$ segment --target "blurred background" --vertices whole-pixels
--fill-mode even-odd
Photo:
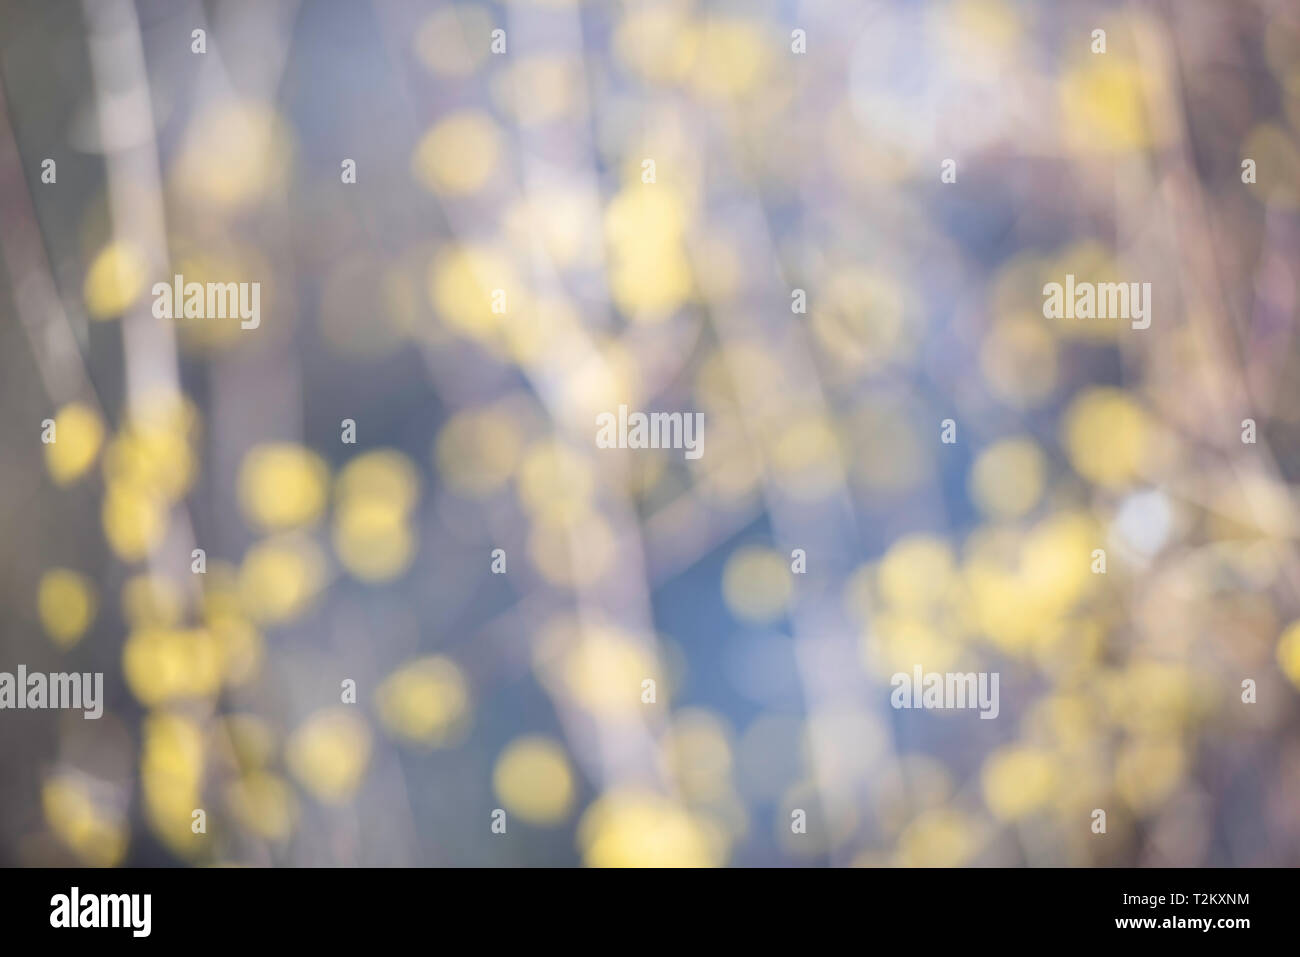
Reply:
[[[0,862],[11,865],[1276,865],[1300,863],[1300,513],[1300,340],[1300,10],[1291,2],[688,2],[230,2],[3,0],[0,20],[0,670],[104,672],[106,712],[0,712]],[[1000,673],[1000,715],[891,709],[889,675],[914,668]],[[704,456],[595,448],[595,414],[618,408],[705,413]],[[1065,277],[1152,283],[1152,322],[1044,319],[1042,287]],[[152,283],[260,282],[262,321],[154,318]]]

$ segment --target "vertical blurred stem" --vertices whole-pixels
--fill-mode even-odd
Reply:
[[[57,406],[75,399],[97,407],[98,401],[80,357],[80,352],[71,323],[62,305],[42,241],[33,203],[23,173],[21,159],[9,119],[5,90],[0,85],[0,224],[0,256],[8,272],[18,315],[28,337],[47,393]]]

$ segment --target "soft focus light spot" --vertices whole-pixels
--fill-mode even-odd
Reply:
[[[84,295],[88,314],[93,318],[102,320],[116,317],[127,311],[144,293],[148,277],[148,262],[137,246],[127,242],[115,241],[105,246],[92,262],[87,272],[84,287]]]
[[[1172,528],[1173,514],[1169,498],[1161,490],[1150,490],[1128,496],[1122,504],[1112,526],[1113,531],[1125,545],[1146,559],[1153,557],[1167,542]]]
[[[974,465],[969,480],[970,496],[984,513],[997,518],[1016,518],[1028,512],[1037,504],[1043,493],[1046,475],[1046,462],[1037,445],[1027,437],[1001,440],[981,452]]]
[[[144,558],[161,542],[166,530],[168,514],[166,504],[161,497],[123,483],[109,483],[101,509],[102,522],[106,540],[115,553],[124,561],[135,562]]]
[[[140,770],[146,816],[152,829],[172,851],[185,858],[195,857],[205,848],[209,835],[192,831],[192,811],[202,806],[201,791],[207,758],[202,729],[194,719],[177,714],[157,713],[146,718],[143,725]]]
[[[235,713],[219,719],[217,735],[223,746],[228,746],[231,764],[246,770],[262,768],[269,764],[279,749],[275,734],[268,721],[253,713]]]
[[[96,804],[91,791],[75,775],[63,775],[49,779],[41,789],[41,803],[45,818],[51,829],[86,865],[94,867],[114,867],[121,863],[128,846],[128,833],[125,824],[118,815]]]
[[[320,516],[327,501],[329,474],[328,467],[320,456],[299,445],[288,443],[256,445],[244,458],[238,476],[238,491],[240,506],[246,518],[256,527],[267,530],[283,530],[310,524]]]
[[[286,744],[286,762],[293,775],[306,790],[324,804],[335,805],[348,803],[360,784],[370,758],[371,740],[369,727],[351,711],[340,706],[316,712],[304,721],[290,736]]]
[[[518,478],[518,495],[525,510],[536,519],[546,524],[555,525],[569,523],[588,513],[595,482],[588,459],[559,441],[545,440],[530,445],[520,466]]]
[[[944,6],[936,7],[931,26],[942,31],[943,37],[957,57],[1007,55],[1021,31],[1016,9],[1004,0],[956,0]]]
[[[189,201],[209,205],[219,210],[237,210],[251,205],[263,197],[279,193],[284,187],[292,165],[293,142],[287,125],[270,104],[258,101],[227,100],[196,115],[188,125],[186,138],[175,166],[174,181]]]
[[[593,867],[695,867],[720,866],[726,863],[715,836],[706,825],[683,808],[652,792],[618,791],[605,794],[587,809],[579,824],[578,841],[586,865]]]
[[[521,125],[535,125],[557,120],[570,113],[578,96],[584,91],[584,75],[580,61],[557,55],[524,56],[513,62],[508,69],[498,76],[494,89],[495,98]]]
[[[531,735],[516,739],[500,754],[493,773],[493,788],[509,812],[532,824],[553,825],[560,823],[569,815],[574,799],[574,783],[567,756],[557,742],[545,737]]]
[[[298,815],[298,807],[292,788],[282,777],[262,771],[255,771],[239,778],[229,784],[225,792],[226,802],[236,820],[252,833],[266,840],[282,841],[289,837]]]
[[[54,418],[55,428],[55,442],[43,445],[46,465],[51,476],[59,486],[70,484],[85,473],[93,463],[100,449],[104,435],[104,427],[97,413],[87,405],[74,401],[61,408]]]
[[[1197,713],[1197,701],[1201,697],[1191,675],[1183,665],[1160,661],[1139,659],[1132,662],[1121,672],[1102,685],[1106,693],[1108,710],[1116,724],[1139,734],[1164,736],[1180,732]]]
[[[570,301],[558,298],[541,298],[531,303],[530,321],[525,323],[508,323],[501,329],[510,356],[520,365],[561,366],[570,374],[577,374],[573,361],[573,351],[582,347],[581,317]],[[553,217],[548,221],[554,229],[557,220],[564,223],[564,217]]]
[[[731,504],[739,502],[755,494],[763,477],[761,456],[749,441],[741,423],[728,417],[711,415],[706,417],[709,449],[709,454],[700,460],[703,467],[702,489],[710,499]]]
[[[380,450],[363,454],[349,463],[339,474],[335,487],[337,504],[334,516],[333,539],[335,549],[344,566],[355,576],[365,581],[384,581],[396,577],[406,570],[414,556],[415,544],[409,512],[415,507],[419,492],[419,482],[414,467],[404,455],[393,450]]]
[[[985,801],[994,815],[1004,820],[1017,820],[1046,805],[1050,799],[1056,782],[1056,768],[1050,756],[1043,751],[1031,748],[1009,747],[995,752],[985,762],[982,774],[982,782]]]
[[[683,304],[693,290],[691,267],[683,243],[688,214],[684,199],[669,182],[657,182],[651,190],[638,180],[629,184],[609,202],[605,218],[605,234],[609,247],[609,283],[615,302],[627,316],[638,322],[661,322]]]
[[[776,482],[796,498],[803,500],[816,500],[841,487],[844,475],[838,438],[830,422],[821,415],[799,416],[780,430],[770,444],[769,458]]]
[[[169,502],[178,501],[190,487],[196,472],[196,463],[186,435],[174,427],[157,423],[132,421],[109,442],[103,457],[103,472],[107,481],[114,484],[128,484],[144,493],[156,495]]]
[[[1004,652],[1019,654],[1029,652],[1034,646],[1052,642],[1056,636],[1055,627],[1097,583],[1090,569],[1090,557],[1099,533],[1095,522],[1083,512],[1060,512],[1046,517],[1023,536],[1006,529],[982,538],[972,537],[964,576],[978,628]]]
[[[227,686],[238,686],[246,684],[256,676],[263,662],[264,650],[262,635],[253,625],[241,616],[231,615],[220,615],[211,617],[208,623],[208,630],[217,647],[222,678]]]
[[[1288,627],[1279,640],[1276,652],[1277,660],[1284,674],[1296,687],[1300,689],[1300,620]]]
[[[915,614],[885,611],[872,616],[869,630],[861,637],[859,652],[867,672],[883,682],[898,672],[910,673],[915,664],[922,663],[927,670],[952,670],[956,668],[960,649],[951,633],[941,630],[931,621]]]
[[[417,29],[414,40],[414,49],[422,65],[435,74],[452,77],[462,77],[471,74],[490,52],[490,35],[495,22],[487,10],[476,4],[458,3],[445,5],[427,17]]]
[[[417,146],[412,161],[412,168],[416,181],[432,192],[455,196],[474,192],[483,187],[492,175],[497,163],[500,150],[500,138],[494,123],[486,114],[473,110],[465,110],[442,119],[423,137]]]
[[[613,47],[619,59],[632,71],[650,80],[661,82],[678,81],[684,78],[695,61],[700,40],[700,31],[691,21],[688,13],[671,5],[655,5],[651,7],[624,8],[623,17],[614,34]]]
[[[395,579],[409,567],[415,553],[415,542],[408,519],[400,510],[381,500],[373,499],[352,500],[342,502],[335,512],[332,539],[335,551],[344,567],[357,578],[370,583]]]
[[[1186,769],[1187,758],[1182,746],[1176,740],[1159,738],[1144,738],[1129,742],[1121,750],[1115,762],[1115,784],[1118,792],[1128,805],[1138,812],[1148,812],[1154,810],[1170,796],[1182,779]]]
[[[720,98],[734,98],[754,91],[763,78],[768,66],[770,41],[756,24],[742,19],[712,18],[705,22],[699,41],[700,49],[707,52],[695,60],[695,71],[692,78],[696,89],[706,96]]]
[[[325,560],[318,546],[310,539],[294,536],[282,536],[261,542],[249,549],[239,570],[239,593],[243,606],[254,621],[275,624],[283,623],[297,617],[315,597],[324,583],[326,571]]]
[[[920,322],[920,316],[907,321],[905,315],[906,303],[904,289],[893,279],[885,275],[854,270],[842,270],[832,275],[824,290],[812,303],[811,324],[829,362],[848,370],[868,374],[878,371],[891,361],[903,358],[909,353]]]
[[[618,404],[626,404],[633,408],[642,395],[643,382],[637,356],[619,340],[605,339],[592,342],[571,342],[572,351],[560,361],[563,377],[556,396],[567,421],[577,424],[585,432],[600,412],[616,412]],[[599,450],[600,458],[607,458],[610,454],[608,450]]]
[[[662,743],[664,762],[685,795],[692,801],[715,801],[730,792],[730,773],[733,761],[728,729],[720,718],[702,709],[687,709],[676,714],[673,722]]]
[[[454,414],[439,434],[435,448],[435,462],[440,474],[454,491],[470,498],[486,498],[500,490],[512,475],[517,464],[522,437],[513,420],[506,415],[488,410],[468,410]]]
[[[1114,49],[1103,55],[1087,55],[1065,73],[1060,82],[1060,114],[1064,139],[1072,151],[1084,153],[1122,153],[1142,148],[1153,142],[1154,132],[1144,106],[1147,94],[1143,81],[1154,82],[1155,74],[1150,70],[1144,75],[1142,68],[1126,59]]]
[[[93,581],[72,570],[55,568],[44,573],[39,581],[37,601],[39,616],[43,628],[53,643],[62,650],[78,643],[95,616],[97,605]]]
[[[533,563],[545,579],[555,585],[569,587],[591,585],[611,570],[611,563],[617,551],[615,536],[603,517],[592,513],[573,525],[565,525],[541,522],[534,526],[528,535],[528,554]]]
[[[470,703],[469,689],[461,669],[450,659],[443,656],[431,656],[408,663],[389,676],[378,690],[379,718],[391,732],[408,741],[428,747],[444,747],[455,742],[465,729]]]
[[[382,449],[361,454],[346,464],[337,476],[334,491],[337,501],[364,500],[380,500],[403,513],[415,507],[419,496],[419,479],[415,466],[404,453],[392,449]]]
[[[900,835],[897,850],[897,864],[906,867],[957,867],[967,865],[980,848],[981,839],[976,824],[967,815],[955,810],[938,809],[920,814]]]
[[[775,620],[784,613],[793,591],[791,572],[785,557],[771,549],[751,546],[738,549],[729,557],[723,572],[723,595],[729,610],[739,619],[763,623]]]
[[[609,626],[586,626],[567,619],[558,619],[546,625],[535,648],[535,664],[540,681],[554,694],[563,700],[572,702],[603,718],[630,717],[644,707],[641,700],[643,679],[652,678],[657,682],[657,702],[665,702],[669,697],[668,680],[649,649],[643,647],[630,635]]]
[[[901,609],[920,609],[948,600],[956,581],[953,551],[945,540],[926,535],[912,535],[900,539],[893,544],[882,558],[879,570],[880,595],[889,603]]]
[[[121,598],[123,617],[132,629],[171,628],[180,624],[184,609],[184,597],[180,589],[173,580],[150,574],[134,575],[124,583]]]
[[[206,629],[174,630],[151,629],[131,633],[123,647],[122,666],[127,685],[138,700],[150,706],[177,700],[212,696],[218,691],[221,681],[221,653],[217,643]]]
[[[1066,412],[1062,431],[1065,449],[1072,465],[1081,476],[1104,487],[1119,487],[1134,479],[1139,474],[1151,435],[1146,415],[1138,404],[1122,390],[1105,387],[1088,388],[1075,398]]]
[[[514,246],[524,248],[539,240],[557,267],[565,268],[599,266],[603,257],[601,238],[601,211],[596,193],[579,180],[554,177],[530,191],[508,211],[503,227]]]
[[[497,338],[509,316],[526,313],[525,292],[508,259],[498,252],[486,246],[464,245],[442,248],[435,257],[429,279],[429,291],[431,300],[441,319],[453,330],[489,346],[498,345]],[[500,290],[505,293],[504,313],[493,311],[495,290]]]

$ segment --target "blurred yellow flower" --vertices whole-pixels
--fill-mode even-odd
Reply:
[[[131,691],[142,704],[152,706],[178,700],[215,696],[221,684],[221,649],[207,629],[172,630],[149,629],[130,633],[123,647],[122,660],[123,674]]]
[[[1143,148],[1153,143],[1158,137],[1146,110],[1144,85],[1155,81],[1155,74],[1143,64],[1131,61],[1117,51],[1110,51],[1103,55],[1085,55],[1061,77],[1059,98],[1063,138],[1072,151],[1084,153],[1123,153]]]
[[[243,607],[254,621],[277,624],[291,620],[301,614],[318,593],[325,581],[326,561],[319,547],[311,539],[295,535],[285,535],[265,540],[249,549],[239,570],[239,593]]]
[[[579,824],[578,841],[585,863],[592,867],[704,867],[725,865],[725,847],[718,832],[680,806],[657,794],[639,791],[617,791],[603,795],[586,810]]]
[[[206,846],[209,834],[193,830],[194,810],[203,809],[201,793],[207,755],[202,729],[195,719],[161,711],[146,718],[143,725],[140,770],[146,816],[153,830],[174,853],[187,858],[197,857]]]
[[[897,864],[906,867],[957,867],[967,865],[980,849],[982,842],[981,829],[976,822],[960,811],[941,808],[921,813],[903,832],[898,839]]]
[[[347,463],[338,474],[333,491],[338,502],[359,501],[382,501],[401,513],[413,509],[418,501],[420,490],[419,478],[415,466],[405,454],[394,449],[380,449],[361,454]]]
[[[1048,752],[1032,748],[1011,746],[996,751],[985,761],[982,773],[982,782],[985,801],[993,815],[1005,820],[1016,820],[1038,810],[1049,802],[1057,782],[1057,767]]]
[[[1037,504],[1043,493],[1046,477],[1046,461],[1037,444],[1030,438],[1018,437],[1000,441],[982,451],[974,463],[969,480],[970,494],[977,506],[986,514],[996,518],[1016,518],[1030,511]]]
[[[307,718],[290,736],[286,744],[286,761],[289,768],[302,786],[322,803],[334,805],[348,803],[359,786],[369,761],[371,748],[370,730],[362,719],[342,705],[318,711]]]
[[[298,814],[297,803],[292,789],[284,779],[277,775],[262,771],[253,771],[230,783],[225,790],[226,803],[237,821],[251,832],[265,839],[282,841],[290,835]]]
[[[527,735],[514,740],[499,756],[493,772],[493,788],[510,813],[532,824],[553,825],[561,823],[568,815],[573,805],[575,790],[572,772],[565,751],[556,741],[539,735]]]
[[[108,443],[103,460],[103,474],[109,483],[128,484],[141,491],[156,495],[169,502],[177,501],[187,492],[195,476],[196,464],[187,436],[173,426],[147,422],[131,422]]]
[[[444,656],[436,655],[417,659],[399,668],[380,685],[377,694],[378,710],[381,721],[392,733],[410,742],[429,747],[444,747],[455,743],[466,729],[470,708],[470,696],[468,684],[462,671],[452,660]]]
[[[1062,433],[1064,447],[1072,466],[1084,478],[1108,488],[1120,487],[1140,476],[1148,446],[1153,439],[1147,416],[1139,404],[1123,390],[1107,387],[1091,387],[1076,396],[1064,415]]]
[[[542,440],[529,446],[519,467],[518,480],[518,495],[523,508],[537,520],[545,524],[555,525],[569,523],[587,514],[594,489],[593,469],[588,458],[558,440]]]
[[[327,501],[329,477],[328,467],[319,455],[299,445],[288,443],[275,443],[255,446],[243,457],[237,481],[240,505],[247,519],[262,530],[283,530],[313,523],[321,514]]]
[[[68,569],[54,568],[45,572],[39,581],[37,601],[39,616],[43,628],[53,643],[61,649],[69,648],[78,642],[95,617],[97,605],[94,583],[84,575]]]
[[[485,113],[475,110],[463,110],[442,119],[423,137],[417,146],[412,161],[412,168],[416,181],[432,192],[455,196],[474,192],[482,188],[494,173],[500,151],[500,136],[492,119]]]
[[[294,147],[290,127],[268,101],[227,99],[207,108],[192,119],[172,174],[174,184],[188,202],[209,207],[215,212],[241,210],[283,189],[291,172]]]
[[[684,78],[694,63],[700,40],[700,30],[692,21],[689,12],[679,6],[657,4],[652,6],[625,7],[613,38],[613,50],[625,66],[648,79],[659,82],[678,81]]]
[[[119,813],[96,803],[89,788],[73,774],[50,778],[41,789],[41,801],[44,814],[51,830],[87,865],[95,867],[113,867],[121,863],[128,846],[128,830]]]
[[[93,260],[87,272],[84,289],[87,312],[92,318],[103,320],[117,317],[129,309],[144,293],[149,276],[147,260],[139,248],[128,241],[113,241],[106,245]]]
[[[603,718],[628,717],[642,710],[642,682],[647,679],[656,680],[656,702],[666,701],[669,696],[668,682],[649,648],[644,647],[632,636],[610,625],[581,623],[567,618],[557,618],[544,626],[534,652],[535,666],[540,680],[555,696],[580,706]]]
[[[1296,687],[1300,689],[1300,621],[1292,623],[1283,633],[1278,642],[1276,653],[1277,660],[1284,674]]]
[[[389,501],[368,497],[347,499],[340,503],[335,512],[332,538],[335,551],[344,567],[360,580],[371,582],[386,581],[397,577],[408,568],[415,554],[415,541],[407,515]]]
[[[180,624],[184,611],[184,596],[179,586],[170,579],[151,574],[139,574],[131,577],[123,585],[121,599],[123,617],[132,629],[173,628]]]
[[[144,558],[161,542],[166,531],[168,511],[165,501],[156,494],[125,483],[109,483],[101,509],[102,522],[106,540],[115,553],[124,561],[135,562]]]
[[[881,597],[892,606],[901,609],[922,609],[942,604],[952,599],[954,587],[957,583],[954,558],[951,546],[945,540],[930,535],[918,534],[906,536],[894,542],[882,558],[879,568],[879,585]]]
[[[527,294],[508,257],[491,246],[465,244],[444,247],[436,254],[429,274],[428,287],[430,298],[441,320],[452,330],[492,348],[500,349],[499,336],[508,316],[527,314],[526,302]]]
[[[754,92],[763,80],[768,68],[772,41],[754,21],[736,18],[711,17],[706,20],[700,33],[699,48],[707,52],[695,60],[695,70],[692,78],[695,88],[706,96],[718,98],[734,98]]]
[[[1182,779],[1187,769],[1187,755],[1182,745],[1173,738],[1138,738],[1125,744],[1116,758],[1115,773],[1115,784],[1120,795],[1131,808],[1140,813],[1154,810],[1170,796]]]
[[[104,427],[97,413],[87,405],[76,401],[63,406],[54,417],[54,441],[43,445],[46,465],[51,476],[58,485],[67,485],[83,475],[93,463],[100,449],[104,434]]]

